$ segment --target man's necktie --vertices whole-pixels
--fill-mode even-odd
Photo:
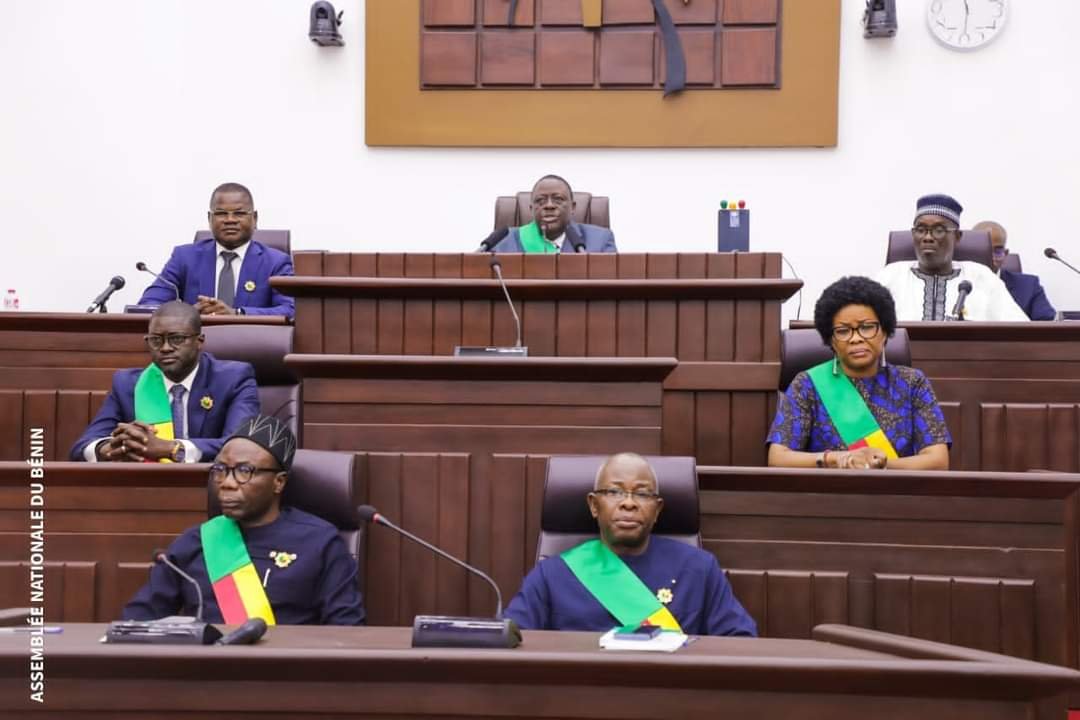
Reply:
[[[171,410],[173,426],[174,439],[185,439],[187,436],[184,425],[185,411],[185,400],[186,390],[183,385],[177,384],[171,388],[170,393],[172,397],[171,402]]]
[[[230,307],[234,306],[235,298],[236,283],[232,263],[238,257],[237,253],[229,251],[222,251],[220,254],[224,261],[224,265],[221,272],[218,280],[217,293],[217,299]]]

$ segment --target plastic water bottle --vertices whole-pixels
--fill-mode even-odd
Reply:
[[[19,311],[19,298],[15,289],[8,289],[3,302],[3,311]]]

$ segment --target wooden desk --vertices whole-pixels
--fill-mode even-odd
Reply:
[[[28,637],[0,634],[0,713],[34,717],[36,711],[63,718],[119,717],[155,719],[198,712],[200,718],[275,717],[366,718],[370,717],[615,718],[621,720],[704,717],[897,718],[996,720],[1064,717],[1064,693],[1080,685],[1080,674],[1067,669],[842,627],[820,627],[821,640],[702,638],[674,654],[614,653],[598,650],[596,633],[525,632],[523,646],[513,650],[460,650],[410,649],[407,628],[274,627],[257,646],[229,648],[101,645],[102,625],[68,625],[60,635],[47,635],[45,704],[37,705],[28,700]]]
[[[923,371],[930,379],[946,417],[954,442],[951,454],[951,468],[968,470],[1021,471],[1038,468],[1069,472],[1080,472],[1080,323],[1018,323],[918,322],[900,324],[907,329],[911,343],[912,365]],[[792,323],[792,327],[812,327],[805,323]]]
[[[843,623],[957,644],[1070,667],[1078,667],[1080,476],[1057,474],[862,472],[700,467],[702,541],[727,570],[736,593],[767,637],[807,639],[818,623]],[[146,580],[151,550],[168,545],[182,530],[206,519],[205,466],[159,467],[51,463],[46,467],[47,571],[47,618],[57,621],[103,621],[117,618],[123,605]],[[386,452],[359,454],[361,497],[400,524],[492,574],[508,600],[534,562],[546,457],[541,455],[497,454],[490,459],[493,482],[483,483],[470,473],[470,457],[463,453]],[[404,625],[419,613],[482,614],[491,612],[495,601],[486,586],[471,583],[464,571],[382,528],[372,528],[367,537],[365,599],[371,624]],[[28,479],[26,463],[0,463],[0,607],[26,607],[30,598],[26,584]]]
[[[0,313],[0,460],[24,460],[29,450],[29,427],[46,428],[45,457],[50,460],[66,460],[72,443],[79,437],[101,405],[116,369],[144,366],[150,361],[144,338],[149,320],[149,315],[98,314],[9,313]],[[205,325],[284,325],[284,317],[250,316],[209,316],[202,319]]]
[[[772,417],[778,376],[780,305],[801,287],[801,281],[780,279],[780,254],[737,254],[499,255],[503,271],[522,320],[523,339],[532,357],[676,358],[679,363],[664,382],[662,402],[662,453],[692,455],[710,464],[765,464],[764,436]],[[448,356],[456,345],[512,345],[516,339],[511,314],[484,253],[463,255],[296,253],[296,277],[272,279],[276,288],[296,298],[296,353],[408,356]],[[318,430],[304,442],[317,447]],[[372,450],[359,438],[354,450]]]

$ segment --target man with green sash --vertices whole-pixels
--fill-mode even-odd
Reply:
[[[636,454],[624,453],[609,457],[599,470],[593,490],[585,499],[599,527],[599,536],[557,556],[545,559],[530,572],[504,614],[524,629],[569,630],[604,632],[614,627],[633,627],[648,624],[693,635],[756,635],[756,624],[739,603],[713,554],[669,538],[650,536],[663,505],[655,474],[647,460]]]
[[[366,616],[357,584],[357,564],[333,524],[281,502],[297,442],[286,424],[274,417],[256,416],[245,420],[223,447],[210,469],[210,481],[222,514],[184,532],[167,550],[168,558],[201,585],[205,620],[236,625],[258,616],[269,624],[363,625]],[[149,581],[124,609],[123,619],[148,620],[174,615],[194,615],[198,602],[194,587],[162,563],[153,567]]]
[[[122,369],[114,374],[111,389],[94,419],[70,450],[70,460],[94,462],[204,462],[216,455],[226,437],[234,431],[242,420],[259,412],[259,399],[253,368],[249,363],[221,360],[202,350],[204,340],[199,312],[184,302],[173,301],[161,305],[151,316],[145,340],[152,362],[144,368]]]
[[[576,205],[571,187],[566,180],[556,175],[545,175],[532,188],[530,209],[534,221],[521,227],[510,228],[507,235],[492,248],[492,252],[543,254],[588,252],[617,252],[614,237],[610,229],[594,225],[573,222],[572,217]]]

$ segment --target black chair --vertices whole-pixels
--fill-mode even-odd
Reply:
[[[541,515],[541,528],[537,546],[537,561],[559,554],[597,536],[597,526],[588,509],[586,497],[593,489],[597,472],[607,456],[591,455],[587,456],[552,456],[548,461]],[[674,539],[701,548],[698,490],[695,457],[646,456],[658,478],[659,491],[665,502],[653,534]]]
[[[257,241],[269,247],[279,250],[287,255],[291,255],[291,230],[263,229],[254,229],[252,239]],[[200,230],[195,233],[193,242],[197,243],[205,239],[213,237],[210,230]]]
[[[788,329],[781,333],[779,392],[784,392],[798,373],[833,358],[834,354],[828,346],[824,345],[816,329]],[[907,331],[903,328],[897,328],[894,335],[887,342],[885,352],[886,361],[891,364],[911,366],[911,351]]]
[[[286,422],[298,440],[298,444],[302,443],[301,400],[301,385],[299,380],[285,364],[284,357],[293,351],[293,326],[241,325],[215,325],[202,328],[206,338],[204,349],[221,359],[248,362],[254,367],[262,414],[272,416]]]
[[[988,232],[976,230],[962,230],[961,238],[957,244],[954,253],[954,260],[961,261],[977,262],[993,269],[992,254],[992,247]],[[886,259],[886,264],[903,261],[915,261],[916,257],[911,230],[890,231]]]
[[[350,553],[357,560],[360,570],[357,580],[363,590],[365,523],[359,519],[356,509],[359,502],[356,490],[356,462],[354,453],[298,449],[295,454],[288,481],[283,494],[282,503],[317,516],[334,525],[338,530]],[[208,478],[207,513],[210,518],[221,514],[212,483]]]
[[[496,198],[494,230],[510,227],[516,227],[531,222],[533,217],[530,211],[531,199],[531,192],[520,192],[513,196],[501,196]],[[609,205],[609,198],[604,196],[595,196],[587,192],[574,191],[575,207],[572,218],[574,222],[590,224],[610,228]]]
[[[1022,273],[1022,266],[1019,254],[1010,253],[1006,254],[1001,265],[1002,269],[1007,270],[1011,272]]]

